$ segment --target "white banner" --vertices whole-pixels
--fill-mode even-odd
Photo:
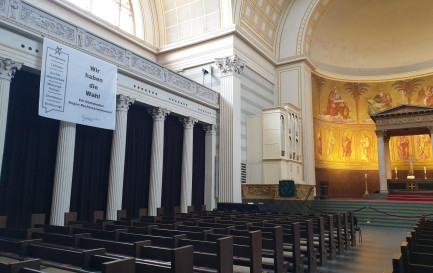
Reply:
[[[114,130],[115,126],[116,100],[117,72],[117,67],[113,65],[88,55],[59,43],[44,37],[40,87],[39,108],[39,115],[44,117],[96,127]]]

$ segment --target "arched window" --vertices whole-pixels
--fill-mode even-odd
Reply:
[[[115,26],[131,34],[135,35],[135,27],[134,22],[132,5],[130,0],[65,0],[84,10],[89,12]]]

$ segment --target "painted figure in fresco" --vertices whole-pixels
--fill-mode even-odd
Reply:
[[[404,160],[408,160],[409,158],[409,140],[407,136],[399,136],[397,139],[397,147],[398,153],[400,158]]]
[[[321,156],[322,156],[322,136],[320,131],[319,130],[316,143],[317,147],[318,155]]]
[[[352,140],[347,136],[347,132],[344,132],[344,134],[342,140],[343,155],[343,159],[349,159],[351,156],[352,151],[351,150],[351,146]]]
[[[428,144],[430,141],[430,139],[425,135],[419,135],[417,138],[417,147],[419,154],[419,158],[422,159],[427,159],[429,158],[428,153]]]
[[[345,119],[349,118],[349,114],[350,110],[349,108],[341,97],[336,86],[334,85],[332,90],[329,95],[326,110],[322,113],[325,115],[335,116],[339,115],[343,117]]]
[[[422,102],[424,106],[433,107],[433,86],[427,86],[426,90],[424,90],[424,88],[419,91],[418,90],[418,94],[417,101],[418,103],[422,101]]]
[[[334,135],[332,129],[329,134],[329,136],[327,142],[327,155],[329,159],[333,159],[333,155],[335,143]]]
[[[365,135],[366,134],[362,132],[360,136],[361,136],[360,142],[361,152],[361,160],[364,161],[368,162],[370,160],[371,150],[371,143],[369,137]]]
[[[372,115],[377,113],[388,109],[392,107],[392,99],[389,93],[385,93],[381,87],[378,91],[380,93],[373,98],[367,98],[367,102],[369,103],[368,110],[369,115]]]

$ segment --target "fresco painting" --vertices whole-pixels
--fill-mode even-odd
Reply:
[[[313,99],[313,107],[315,134],[315,147],[316,165],[325,167],[329,165],[335,168],[378,168],[377,157],[377,139],[375,133],[375,125],[369,116],[403,104],[408,104],[433,107],[433,75],[410,79],[382,82],[347,82],[328,79],[314,73],[312,77]],[[427,165],[433,167],[431,140],[429,135],[395,136],[390,139],[390,147],[391,165],[404,168],[410,156],[416,158],[415,168],[421,169]]]

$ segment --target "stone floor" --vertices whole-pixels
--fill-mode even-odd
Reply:
[[[409,234],[410,230],[408,229],[396,228],[389,228],[370,226],[366,225],[361,227],[362,231],[362,243],[357,242],[357,247],[347,251],[342,255],[338,255],[336,260],[330,261],[326,267],[319,267],[317,273],[381,273],[385,270],[392,270],[392,256],[400,251],[400,244],[405,240],[405,236]]]

